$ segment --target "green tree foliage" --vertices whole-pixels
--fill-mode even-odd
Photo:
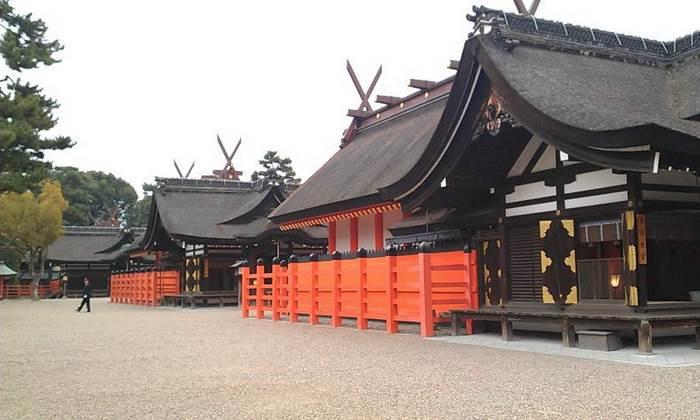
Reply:
[[[23,193],[7,192],[0,195],[0,238],[5,245],[13,249],[21,255],[25,255],[32,276],[33,298],[38,299],[37,285],[44,272],[48,246],[62,236],[63,232],[62,222],[63,212],[69,207],[63,196],[60,183],[48,180],[41,183],[41,191],[37,196],[29,191]]]
[[[69,137],[46,137],[45,133],[58,123],[53,113],[59,106],[56,101],[44,95],[40,87],[20,81],[19,74],[26,70],[36,68],[42,64],[48,66],[58,62],[54,55],[63,48],[57,40],[50,41],[45,39],[47,27],[42,20],[33,18],[31,14],[22,15],[16,12],[7,0],[0,0],[0,54],[12,74],[5,75],[0,81],[0,192],[7,191],[23,192],[29,189],[37,191],[50,166],[49,162],[44,161],[44,152],[48,150],[60,150],[72,147],[73,143]]]
[[[144,183],[142,186],[144,197],[137,201],[133,207],[129,211],[126,222],[128,227],[146,227],[148,223],[151,209],[152,195],[156,187],[154,184]]]
[[[267,151],[262,160],[259,160],[259,164],[263,167],[260,171],[255,171],[251,176],[251,180],[255,181],[261,179],[272,185],[296,184],[300,182],[300,179],[296,177],[296,173],[291,166],[292,162],[290,158],[281,158],[276,151]]]
[[[50,172],[50,177],[60,182],[65,196],[69,204],[69,208],[64,215],[64,221],[65,225],[86,226],[96,225],[107,226],[120,226],[125,224],[129,218],[130,212],[137,202],[138,197],[133,187],[126,181],[113,175],[98,171],[89,171],[85,172],[73,167],[58,167]]]

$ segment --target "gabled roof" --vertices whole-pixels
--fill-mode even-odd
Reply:
[[[358,132],[358,137],[337,153],[271,215],[275,222],[281,223],[359,207],[379,202],[399,201],[405,212],[426,201],[456,166],[478,137],[474,135],[483,120],[490,98],[494,98],[522,127],[573,157],[593,164],[622,170],[646,172],[658,165],[672,165],[694,159],[700,165],[700,48],[700,32],[669,42],[660,42],[480,7],[468,18],[475,23],[475,34],[466,41],[449,97],[424,108],[422,112],[399,114],[393,124]],[[486,160],[500,156],[484,156]]]
[[[112,261],[115,257],[114,251],[117,251],[120,246],[133,240],[133,236],[129,232],[117,227],[88,227],[68,226],[64,228],[64,235],[48,247],[47,260],[54,262],[105,262]]]
[[[276,222],[281,222],[314,216],[381,203],[386,200],[380,193],[381,189],[401,179],[416,163],[425,150],[441,116],[446,102],[446,95],[442,95],[379,123],[360,129],[349,143],[337,152],[269,216]]]
[[[700,164],[700,123],[691,119],[697,108],[700,45],[695,41],[698,35],[689,35],[670,43],[653,41],[483,8],[475,8],[476,16],[470,16],[478,31],[490,26],[490,33],[476,35],[466,41],[457,75],[445,111],[423,160],[402,180],[384,192],[400,201],[406,210],[424,201],[457,164],[455,157],[468,153],[475,139],[470,135],[487,115],[483,112],[490,97],[494,98],[518,124],[574,158],[600,166],[629,171],[651,172],[655,166],[667,167],[682,162],[692,167]],[[498,156],[483,156],[482,159],[498,159]]]
[[[267,186],[260,182],[251,182],[220,180],[203,180],[167,179],[157,178],[157,187],[153,197],[151,213],[148,226],[142,244],[146,248],[152,248],[158,240],[159,235],[165,235],[170,238],[195,243],[237,244],[256,241],[261,237],[280,230],[266,218],[272,208],[276,207],[285,197],[283,190],[276,186]],[[321,237],[320,232],[313,231],[295,232],[302,237],[313,241]]]

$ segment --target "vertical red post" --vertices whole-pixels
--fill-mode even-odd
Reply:
[[[353,216],[350,220],[350,250],[354,252],[358,250],[359,246],[359,231],[358,218]]]
[[[298,257],[295,255],[291,255],[289,259],[288,268],[288,300],[289,314],[289,322],[298,322],[298,289],[297,285],[298,277]]]
[[[256,282],[256,315],[257,319],[263,319],[264,317],[263,301],[264,293],[264,287],[265,273],[264,262],[260,257],[256,263],[256,272],[255,276]]]
[[[472,252],[468,246],[464,248],[464,268],[463,272],[464,276],[466,299],[467,308],[471,309],[473,305],[472,299],[471,286],[474,280],[471,276],[472,256]],[[466,322],[465,327],[466,334],[469,335],[473,334],[473,320],[467,318]]]
[[[279,293],[278,288],[279,284],[280,262],[279,258],[275,257],[273,260],[271,279],[272,283],[272,320],[277,321],[280,319],[279,298]]]
[[[159,298],[157,292],[157,273],[158,273],[155,269],[151,274],[151,304],[152,306],[156,306],[156,302]]]
[[[335,250],[331,255],[332,261],[332,301],[333,309],[332,307],[331,324],[332,327],[339,327],[341,324],[340,312],[341,308],[341,291],[340,289],[341,285],[340,278],[342,267],[341,254]]]
[[[434,335],[433,317],[432,308],[431,257],[429,251],[429,244],[423,243],[419,246],[418,263],[418,269],[420,297],[420,328],[422,337],[429,337]]]
[[[337,247],[337,226],[336,221],[330,221],[328,227],[328,252],[332,254],[336,251]]]
[[[247,318],[249,315],[249,299],[250,291],[249,293],[250,277],[250,268],[248,262],[244,261],[241,265],[240,270],[241,274],[241,278],[239,288],[241,295],[241,314],[243,318]]]
[[[366,318],[367,287],[367,260],[366,262],[367,252],[363,247],[357,251],[357,257],[359,261],[359,285],[358,292],[359,306],[357,322],[357,329],[363,330],[368,328],[368,322]]]
[[[309,263],[311,266],[311,281],[310,300],[309,323],[312,325],[318,324],[319,321],[317,313],[318,305],[318,256],[312,253],[309,257]]]
[[[386,331],[389,333],[394,333],[398,332],[398,324],[395,319],[396,317],[396,312],[395,303],[396,295],[395,291],[397,274],[397,262],[396,249],[392,247],[387,252],[386,260],[387,264],[386,281]]]
[[[378,213],[374,215],[374,244],[375,250],[380,250],[384,248],[384,232],[383,213]]]

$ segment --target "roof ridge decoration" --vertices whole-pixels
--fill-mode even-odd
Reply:
[[[259,192],[265,189],[268,185],[264,180],[248,181],[244,181],[229,179],[217,179],[209,178],[199,179],[177,178],[171,178],[155,177],[157,189],[160,193],[165,190],[174,191],[200,191],[223,192]]]
[[[469,34],[470,38],[479,33],[484,33],[487,26],[492,29],[491,33],[502,41],[507,49],[514,48],[521,43],[580,54],[591,53],[600,57],[634,62],[649,65],[663,65],[674,64],[687,58],[700,54],[700,30],[671,41],[664,42],[636,36],[625,35],[603,30],[539,18],[529,15],[525,16],[485,7],[473,6],[474,15],[467,15],[467,19],[474,23],[474,31]]]

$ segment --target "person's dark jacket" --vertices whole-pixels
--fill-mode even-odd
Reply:
[[[92,289],[90,285],[86,285],[83,289],[82,296],[86,296],[89,298],[93,297],[92,296]]]

